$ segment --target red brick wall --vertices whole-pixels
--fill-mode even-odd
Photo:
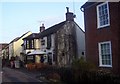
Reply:
[[[120,50],[119,52],[120,48],[120,39],[119,41],[120,37],[120,33],[118,32],[120,32],[120,28],[119,21],[120,21],[119,17],[120,15],[119,14],[120,10],[119,12],[120,9],[118,8],[120,4],[120,3],[114,3],[116,2],[112,3],[109,3],[110,7],[109,5],[110,9],[110,20],[111,24],[110,22],[111,26],[110,24],[111,31],[112,43],[112,51],[113,49],[112,53],[113,57],[112,55],[113,59],[112,58],[113,62],[113,71],[116,73],[120,73],[119,66],[120,68],[119,64],[119,60]]]
[[[85,20],[85,29],[86,45],[86,53],[87,61],[93,62],[96,66],[99,66],[99,59],[98,46],[98,42],[109,41],[111,41],[112,45],[112,57],[113,67],[111,69],[114,71],[112,72],[118,73],[119,69],[120,69],[119,62],[120,61],[118,57],[120,54],[119,52],[120,48],[120,39],[119,41],[120,35],[120,29],[119,29],[120,27],[119,22],[120,24],[119,20],[120,22],[119,13],[117,12],[120,12],[118,8],[119,3],[109,3],[110,13],[110,26],[109,26],[105,28],[103,28],[97,29],[97,14],[96,5],[98,4],[95,4],[86,8],[84,12]]]

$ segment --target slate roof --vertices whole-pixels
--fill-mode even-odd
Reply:
[[[66,24],[67,21],[63,21],[63,22],[57,24],[47,29],[40,33],[39,34],[40,39],[41,38],[49,35],[55,33]],[[73,21],[75,25],[77,25],[82,32],[85,33],[79,26],[76,22]]]
[[[10,42],[9,44],[13,42],[17,41],[25,35],[31,31],[29,31],[25,33],[21,36],[19,37],[17,37]]]
[[[39,34],[40,38],[45,37],[43,36],[47,36],[54,33],[58,30],[63,26],[64,26],[64,25],[66,21],[64,21],[62,22],[57,24],[45,30]]]
[[[23,41],[25,39],[38,39],[52,34],[55,33],[66,24],[67,21],[62,21],[64,22],[61,22],[57,24],[52,26],[40,33],[33,33],[30,35],[24,38],[23,37]],[[84,34],[84,31],[80,28],[76,22],[74,22],[76,26],[77,25],[81,30],[81,32],[82,30]]]
[[[17,37],[10,42],[10,43],[14,42],[20,39],[20,37]]]
[[[25,39],[39,39],[39,33],[33,33],[28,36],[24,38],[23,37],[23,41]]]

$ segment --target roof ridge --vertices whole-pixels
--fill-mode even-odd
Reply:
[[[55,32],[59,29],[64,25],[66,21],[63,21],[50,27],[43,31],[44,32],[39,33],[40,37],[41,37],[51,34]]]

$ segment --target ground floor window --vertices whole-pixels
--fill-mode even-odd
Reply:
[[[112,67],[112,56],[111,45],[111,41],[108,41],[104,42],[100,42],[98,43],[99,49],[99,66],[106,67]]]
[[[27,61],[26,59],[27,63],[34,63],[35,61],[35,56],[27,56]]]

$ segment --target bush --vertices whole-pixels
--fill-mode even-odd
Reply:
[[[62,81],[68,84],[74,83],[73,82],[73,73],[71,68],[67,67],[62,67],[58,69],[58,73],[60,74],[61,80]]]
[[[95,69],[96,69],[95,65],[89,62],[85,61],[86,60],[82,57],[79,59],[77,59],[73,60],[72,64],[72,68],[75,70],[84,71],[89,71]]]
[[[115,84],[113,83],[118,84],[120,84],[120,76],[117,76],[111,73],[112,72],[107,70],[101,69],[97,69],[92,63],[86,62],[82,57],[81,59],[77,59],[73,60],[72,66],[70,67],[60,67],[54,68],[56,67],[50,67],[50,69],[52,69],[50,73],[52,73],[47,76],[48,79],[53,78],[51,79],[56,79],[56,77],[59,81],[59,79],[66,84],[78,84],[83,83],[81,84],[88,83],[108,83],[106,84],[110,83]],[[52,74],[53,73],[55,74]]]
[[[58,73],[52,72],[54,73],[49,73],[46,77],[46,79],[51,80],[53,81],[51,82],[59,82],[60,80],[60,75]]]
[[[80,59],[77,59],[73,60],[72,67],[72,68],[74,75],[73,74],[74,78],[74,82],[77,83],[83,82],[87,81],[90,77],[88,76],[91,76],[87,73],[96,69],[95,65],[86,61],[85,60],[82,56]]]
[[[111,71],[107,70],[103,70],[99,69],[99,70],[94,71],[91,76],[92,80],[93,81],[99,83],[97,82],[106,83],[110,83],[114,84],[115,82],[115,84],[120,83],[119,79],[120,81],[120,77],[112,73]]]
[[[103,69],[104,70],[100,69],[97,69],[94,64],[87,62],[82,58],[80,59],[75,59],[72,64],[72,68],[74,75],[72,76],[74,76],[73,80],[74,78],[73,82],[77,84],[82,83],[120,83],[120,76],[117,76],[112,73],[111,72],[111,71]]]

